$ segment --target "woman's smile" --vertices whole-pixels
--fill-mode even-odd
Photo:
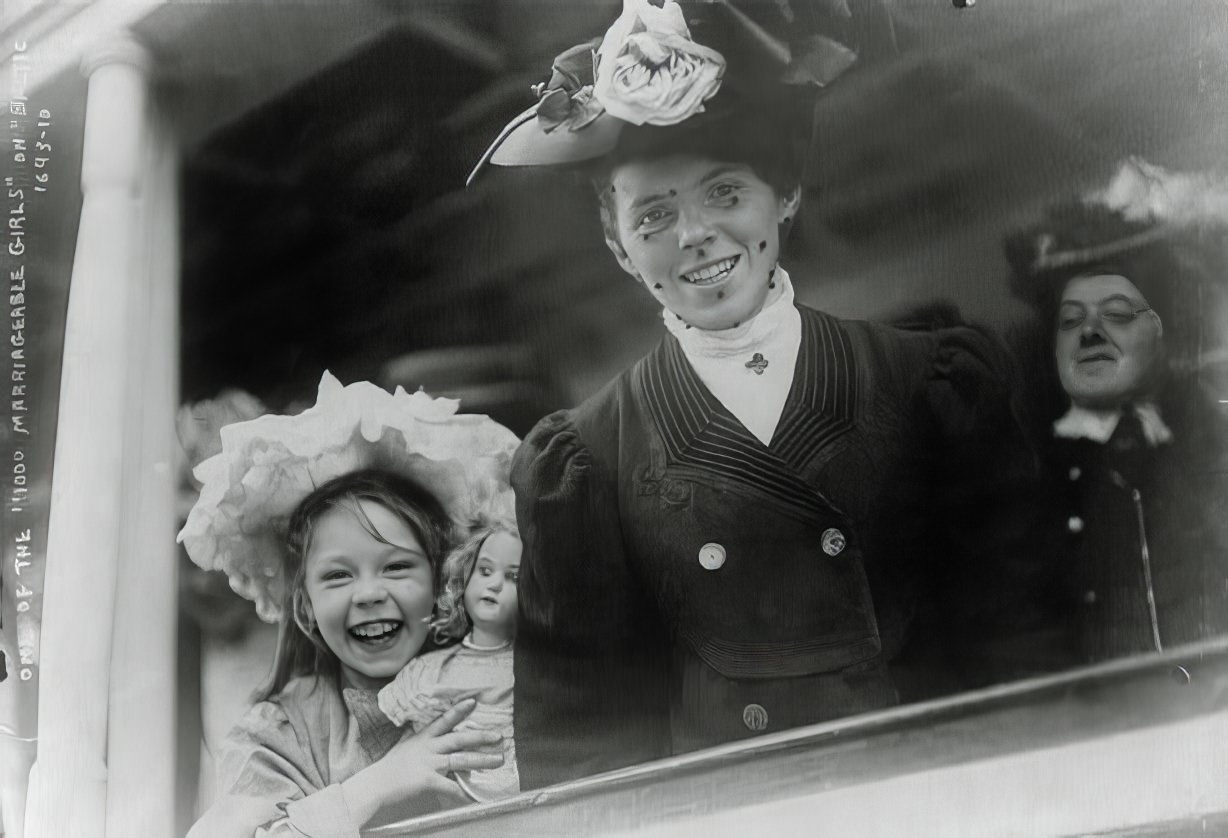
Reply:
[[[730,276],[740,260],[740,256],[731,257],[711,262],[706,265],[683,274],[679,277],[682,281],[701,286],[709,286],[719,284]]]

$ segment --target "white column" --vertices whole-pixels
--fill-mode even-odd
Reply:
[[[88,56],[82,68],[89,77],[82,170],[83,204],[68,301],[46,564],[44,610],[40,653],[39,740],[27,807],[28,838],[105,838],[107,732],[116,585],[124,520],[125,424],[133,415],[128,397],[128,330],[134,327],[131,281],[134,272],[147,107],[148,54],[131,40],[117,40]]]
[[[176,678],[178,596],[174,456],[176,445],[174,422],[178,390],[178,291],[179,283],[177,158],[171,134],[157,118],[155,107],[146,144],[147,149],[137,223],[140,239],[129,279],[130,311],[127,416],[119,560],[113,624],[107,757],[106,835],[110,838],[165,838],[175,833]]]

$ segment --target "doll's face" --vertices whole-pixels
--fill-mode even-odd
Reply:
[[[481,645],[494,645],[514,638],[518,604],[517,586],[522,548],[521,542],[515,535],[505,532],[495,532],[486,539],[480,550],[472,573],[465,589],[464,602],[467,613],[473,626],[475,642]]]
[[[314,524],[312,539],[305,560],[305,585],[311,614],[326,644],[340,660],[343,677],[350,686],[376,690],[390,681],[420,650],[425,640],[434,600],[434,578],[431,563],[410,526],[379,503],[363,500],[355,504],[341,504],[323,513]],[[368,526],[380,535],[381,541],[368,530]]]
[[[1096,409],[1112,409],[1151,394],[1163,369],[1162,324],[1134,284],[1124,277],[1115,274],[1076,277],[1067,283],[1061,297],[1055,343],[1055,354],[1062,386],[1075,405]]]
[[[770,276],[778,260],[780,248],[779,226],[798,209],[800,191],[783,197],[744,164],[729,164],[691,154],[629,161],[615,167],[610,180],[614,227],[618,237],[606,240],[624,270],[644,283],[651,294],[665,307],[696,328],[714,330],[730,328],[755,316],[781,287]]]

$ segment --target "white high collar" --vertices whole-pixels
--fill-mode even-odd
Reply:
[[[776,266],[774,277],[778,290],[774,297],[754,316],[742,324],[724,330],[706,330],[690,326],[668,309],[663,309],[662,317],[668,331],[678,340],[689,360],[699,357],[715,358],[748,355],[762,350],[763,345],[779,337],[782,328],[787,328],[791,315],[796,319],[800,335],[800,320],[794,307],[794,293],[789,276],[783,267]]]
[[[796,361],[801,342],[801,316],[794,304],[794,294],[790,279],[783,268],[777,267],[774,276],[778,292],[759,313],[746,322],[729,329],[710,331],[688,327],[667,309],[663,315],[667,328],[677,339],[688,361],[704,385],[750,432],[766,445],[770,442],[780,418],[792,384]]]

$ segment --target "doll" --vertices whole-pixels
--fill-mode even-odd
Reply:
[[[502,735],[503,764],[497,768],[455,772],[456,781],[476,801],[489,801],[519,792],[513,737],[513,648],[518,604],[517,584],[522,546],[516,529],[509,523],[496,521],[475,523],[466,542],[449,556],[443,568],[443,587],[434,628],[437,642],[461,640],[457,644],[414,658],[379,695],[379,707],[399,726],[410,722],[416,731],[425,728],[456,702],[472,698],[478,702],[475,711],[458,729],[488,731]]]

